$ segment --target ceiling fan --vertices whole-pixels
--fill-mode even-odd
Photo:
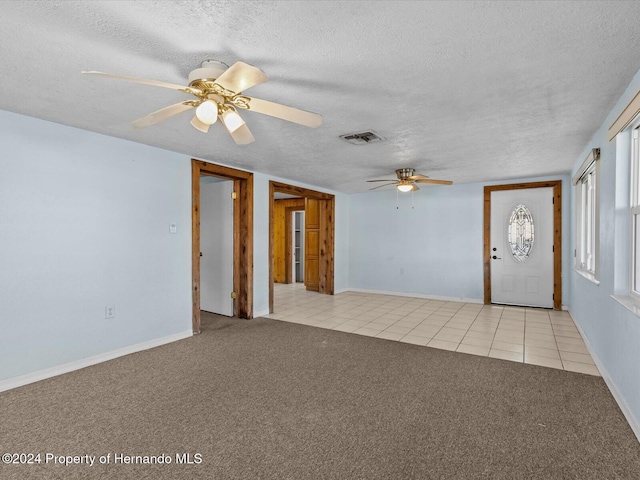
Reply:
[[[253,111],[313,128],[322,125],[322,116],[317,114],[280,104],[243,95],[241,93],[251,87],[265,82],[269,79],[260,69],[243,62],[236,62],[230,68],[223,62],[212,60],[202,61],[201,67],[190,72],[188,86],[184,86],[160,81],[118,75],[95,71],[83,71],[84,74],[124,80],[137,83],[178,90],[196,97],[161,109],[131,123],[134,128],[143,128],[153,125],[184,112],[195,109],[195,114],[191,121],[192,126],[204,133],[208,132],[210,126],[219,120],[226,128],[237,145],[251,144],[255,139],[243,120],[238,113],[238,109]]]
[[[373,190],[390,185],[396,185],[397,189],[402,192],[416,191],[420,189],[415,183],[430,184],[450,185],[454,182],[447,180],[439,180],[431,179],[427,176],[414,173],[414,169],[410,168],[403,168],[395,170],[398,180],[369,180],[366,182],[390,182],[370,189]]]

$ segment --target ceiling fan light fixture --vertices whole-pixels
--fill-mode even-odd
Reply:
[[[245,124],[244,120],[240,116],[232,107],[227,107],[222,114],[222,117],[225,125],[230,133],[233,133]]]
[[[405,181],[402,181],[397,184],[397,189],[401,192],[405,193],[413,190],[414,186],[409,182]]]
[[[218,104],[211,100],[206,100],[199,105],[196,110],[195,114],[199,121],[206,125],[210,125],[214,124],[217,120],[218,114]]]

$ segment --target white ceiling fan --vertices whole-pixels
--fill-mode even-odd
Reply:
[[[417,191],[420,188],[415,183],[429,184],[450,185],[454,182],[447,180],[439,180],[431,179],[427,176],[419,174],[415,174],[414,168],[402,168],[396,170],[397,180],[390,179],[382,180],[367,180],[367,182],[389,182],[382,185],[369,189],[373,190],[391,185],[395,185],[397,189],[401,192]]]
[[[190,72],[188,86],[147,79],[112,74],[96,71],[83,71],[84,74],[124,80],[137,83],[178,90],[196,97],[161,109],[132,122],[133,128],[143,128],[153,125],[184,112],[195,109],[195,114],[191,121],[192,126],[204,133],[208,132],[210,126],[219,120],[226,128],[236,143],[242,145],[252,143],[255,139],[244,121],[238,113],[238,109],[253,111],[313,128],[322,125],[322,116],[314,113],[272,102],[242,95],[242,92],[253,86],[266,82],[268,78],[260,69],[243,62],[236,62],[230,68],[225,63],[214,60],[203,61],[201,67]]]

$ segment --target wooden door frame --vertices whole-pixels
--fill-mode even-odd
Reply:
[[[233,211],[234,218],[233,237],[234,291],[236,295],[234,302],[234,316],[248,319],[253,318],[253,173],[198,160],[192,158],[192,297],[193,303],[192,326],[194,335],[200,333],[200,176],[214,176],[234,181],[234,190],[236,194]]]
[[[554,247],[553,256],[553,265],[554,289],[553,308],[560,311],[562,307],[562,184],[562,180],[499,185],[484,186],[484,304],[491,304],[491,267],[490,236],[491,214],[491,192],[496,191],[552,187],[554,203],[553,207],[553,243]]]
[[[276,192],[288,194],[306,198],[311,198],[329,201],[329,208],[327,212],[328,219],[326,219],[329,230],[328,234],[330,238],[328,244],[328,250],[324,255],[324,260],[320,265],[320,281],[323,282],[324,293],[334,295],[334,265],[335,243],[335,196],[331,194],[320,192],[302,187],[290,185],[270,180],[269,185],[269,312],[273,314],[274,308],[274,289],[273,254],[274,232],[274,195]]]

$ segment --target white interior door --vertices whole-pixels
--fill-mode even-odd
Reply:
[[[233,287],[233,204],[232,194],[234,182],[230,180],[222,180],[216,177],[203,176],[200,180],[200,248],[201,252],[200,265],[201,310],[228,316],[233,316],[233,301],[231,294]]]
[[[554,287],[553,262],[553,187],[543,188],[520,189],[491,192],[490,252],[491,258],[491,303],[552,308]]]

